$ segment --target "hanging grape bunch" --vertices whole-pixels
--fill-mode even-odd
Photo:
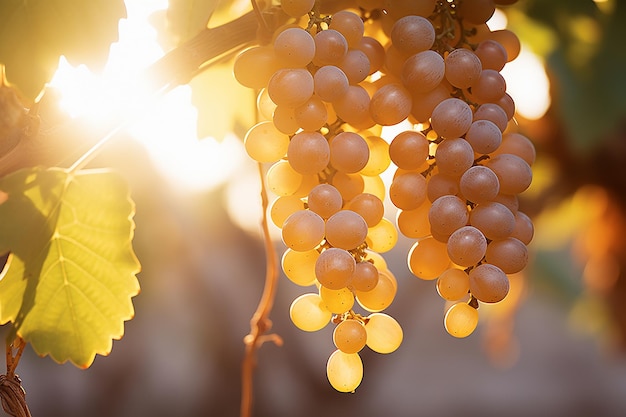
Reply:
[[[280,8],[293,19],[275,31],[270,44],[245,49],[236,60],[233,73],[241,84],[259,91],[257,103],[262,120],[248,131],[243,143],[251,159],[271,165],[265,174],[268,186],[276,196],[270,208],[270,218],[282,231],[282,239],[287,248],[282,257],[283,272],[294,284],[313,289],[293,300],[289,313],[294,324],[304,331],[316,331],[334,323],[333,341],[336,347],[327,364],[327,376],[333,388],[352,393],[362,381],[363,367],[359,352],[366,347],[380,353],[391,353],[399,347],[404,333],[396,320],[384,312],[398,293],[398,282],[380,254],[393,249],[399,233],[416,240],[408,255],[409,270],[420,279],[437,280],[436,289],[442,298],[453,303],[444,317],[445,328],[453,337],[467,337],[477,326],[479,304],[503,301],[509,290],[508,275],[523,270],[528,258],[527,245],[533,237],[533,224],[518,208],[518,195],[530,185],[535,152],[532,143],[517,131],[513,118],[515,107],[500,70],[519,53],[519,41],[510,30],[490,31],[485,22],[493,15],[496,5],[515,3],[510,0],[355,0],[350,9],[324,10],[334,2],[315,2],[311,0],[284,0]],[[387,140],[381,138],[381,128],[408,121],[412,127]],[[383,202],[387,196],[398,209],[395,224],[386,217]],[[395,172],[388,190],[380,175],[393,165]]]

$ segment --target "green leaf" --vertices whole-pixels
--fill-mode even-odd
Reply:
[[[0,61],[6,65],[8,79],[19,87],[24,94],[32,98],[36,96],[57,68],[59,57],[64,54],[70,62],[76,64],[81,63],[93,68],[102,66],[107,59],[110,44],[118,39],[118,21],[126,15],[124,0],[1,0],[0,5]]]
[[[128,186],[122,177],[110,171],[92,170],[73,173],[57,168],[44,169],[29,168],[8,175],[0,180],[0,190],[4,201],[0,206],[0,252],[12,251],[0,279],[0,324],[13,322],[13,330],[43,356],[48,354],[57,362],[70,361],[80,368],[90,367],[96,354],[107,355],[112,350],[112,339],[120,339],[124,331],[124,321],[132,318],[134,313],[131,298],[140,292],[136,275],[141,268],[132,248],[134,203],[130,200]]]

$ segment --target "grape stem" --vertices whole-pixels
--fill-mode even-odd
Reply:
[[[268,206],[268,198],[264,178],[265,173],[262,164],[258,164],[260,177],[262,206],[263,213],[261,222],[266,256],[266,264],[265,283],[263,293],[256,310],[251,319],[250,323],[251,329],[249,334],[244,339],[245,353],[242,365],[242,387],[240,417],[251,417],[253,398],[253,376],[256,365],[256,351],[265,341],[273,341],[277,346],[282,346],[282,339],[276,334],[265,334],[271,329],[272,323],[269,318],[275,299],[279,275],[277,254],[270,236],[267,216]]]

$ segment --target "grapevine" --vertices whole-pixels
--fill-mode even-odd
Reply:
[[[289,314],[294,325],[309,333],[334,324],[333,340],[336,350],[328,354],[327,373],[330,384],[340,392],[354,392],[363,379],[363,365],[359,353],[365,347],[383,354],[394,352],[402,343],[403,331],[397,320],[386,313],[402,284],[389,269],[381,254],[393,249],[400,233],[415,241],[406,258],[411,273],[422,280],[436,280],[436,291],[449,305],[442,321],[447,332],[458,339],[469,336],[478,325],[480,304],[503,302],[509,291],[509,275],[521,271],[529,260],[527,246],[534,234],[530,218],[519,210],[518,195],[530,187],[535,151],[531,141],[518,131],[514,118],[515,106],[500,72],[520,52],[517,37],[508,30],[490,31],[486,24],[498,5],[512,2],[456,0],[320,2],[283,0],[280,10],[290,17],[286,24],[276,27],[270,40],[242,51],[234,62],[234,75],[241,84],[257,91],[260,120],[245,134],[244,145],[249,157],[267,166],[265,180],[274,197],[268,211],[273,223],[281,229],[285,250],[280,264],[286,277],[306,291],[292,302]],[[396,208],[395,222],[389,219],[384,203],[387,197]],[[403,126],[391,139],[384,133],[387,126]],[[381,175],[393,169],[392,179],[387,185]]]

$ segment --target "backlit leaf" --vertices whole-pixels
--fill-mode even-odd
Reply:
[[[34,98],[51,77],[58,64],[59,57],[64,54],[72,64],[85,64],[91,67],[103,65],[108,55],[110,44],[118,38],[118,19],[125,17],[126,11],[123,0],[1,0],[0,5],[0,61],[6,65],[8,78],[20,88],[25,95]]]
[[[0,179],[0,233],[0,252],[12,251],[0,278],[0,323],[12,322],[14,331],[31,345],[39,355],[49,355],[57,362],[69,361],[82,368],[90,366],[96,354],[106,355],[112,350],[112,339],[120,339],[124,332],[124,321],[132,318],[134,313],[131,298],[140,292],[136,276],[140,267],[132,248],[134,203],[130,200],[127,184],[120,176],[110,171],[92,170],[73,173],[56,168],[45,169],[33,168],[18,171]]]

